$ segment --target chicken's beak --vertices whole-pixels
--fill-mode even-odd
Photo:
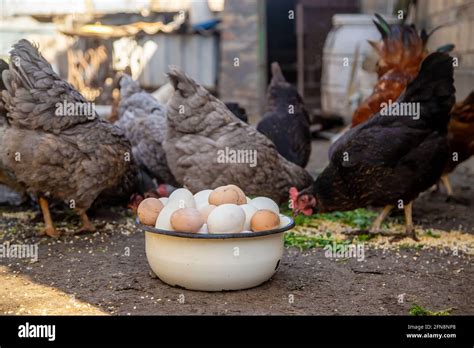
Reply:
[[[300,214],[304,214],[306,215],[304,211],[304,210],[297,206],[294,206],[292,210],[292,213],[293,217],[294,217]],[[295,202],[294,203],[295,205]]]
[[[312,215],[315,211],[317,207],[317,200],[314,196],[310,195],[310,200],[303,206],[300,205],[295,203],[298,202],[298,198],[294,203],[293,212],[293,216],[295,216],[301,214],[308,216]]]
[[[317,200],[313,195],[311,198],[311,214],[315,213],[317,206]]]

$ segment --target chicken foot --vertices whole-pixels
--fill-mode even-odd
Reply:
[[[45,233],[49,236],[53,238],[57,238],[59,237],[59,233],[54,226],[49,208],[48,202],[44,197],[40,196],[38,198],[38,202],[42,211],[43,216],[45,225],[45,227],[41,234]]]
[[[382,223],[389,214],[393,208],[395,206],[391,205],[386,205],[381,212],[375,220],[372,225],[370,230],[368,231],[371,233],[376,233],[381,230],[380,229]]]
[[[449,177],[448,175],[443,175],[441,178],[441,180],[443,184],[446,189],[448,197],[448,198],[453,196],[453,191],[452,186],[450,182]]]
[[[470,205],[470,201],[464,198],[458,197],[455,196],[453,192],[452,186],[448,175],[444,175],[441,177],[441,181],[446,190],[447,194],[447,197],[446,202],[452,202],[457,203],[463,205]]]
[[[404,206],[406,230],[404,234],[397,235],[393,237],[390,241],[391,242],[395,242],[400,240],[406,237],[410,237],[411,238],[415,241],[419,241],[414,228],[412,218],[412,202],[409,203]]]
[[[88,233],[88,232],[92,233],[96,231],[96,230],[95,226],[91,223],[87,215],[85,210],[79,209],[76,210],[81,220],[83,226],[82,227],[79,231],[79,233]]]
[[[398,235],[394,235],[388,231],[381,230],[380,228],[383,221],[387,217],[394,206],[390,205],[385,206],[384,208],[375,220],[369,230],[360,230],[344,232],[345,234],[352,235],[359,235],[363,234],[376,235],[389,236],[393,237],[389,242],[395,242],[404,238],[409,237],[416,241],[420,241],[416,235],[412,219],[412,201],[410,203],[404,206],[404,210],[406,229],[405,233]]]

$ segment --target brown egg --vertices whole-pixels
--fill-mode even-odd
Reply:
[[[238,205],[247,204],[247,199],[245,194],[244,191],[237,186],[232,184],[226,186],[229,188],[235,190],[238,194],[239,198],[238,203]]]
[[[207,219],[210,213],[216,206],[214,205],[205,205],[198,208],[198,209],[202,216],[205,222]]]
[[[145,225],[153,226],[154,228],[158,216],[164,206],[158,199],[154,198],[145,198],[139,205],[137,210],[137,214],[140,222]]]
[[[270,210],[258,210],[252,217],[250,224],[252,232],[255,232],[275,229],[279,227],[280,223],[280,219],[278,215],[274,212]]]
[[[205,221],[204,220],[200,212],[195,208],[182,208],[175,211],[171,216],[170,221],[171,225],[175,231],[197,233],[203,225]]]
[[[234,185],[228,185],[226,186],[222,186],[215,189],[209,196],[209,204],[217,206],[224,204],[234,204],[239,205],[247,203],[246,197],[244,193],[238,186]]]

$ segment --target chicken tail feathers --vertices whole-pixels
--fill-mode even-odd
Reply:
[[[9,65],[4,60],[0,59],[0,126],[5,123],[7,123],[6,112],[3,102],[2,93],[2,91],[6,89],[6,84],[7,86],[8,82],[4,82],[3,77],[4,75],[5,77],[5,81],[8,81],[8,73]]]
[[[442,46],[441,46],[436,49],[436,52],[447,53],[448,53],[454,50],[455,46],[454,44],[447,44]]]
[[[123,75],[120,79],[120,95],[121,99],[125,99],[141,91],[141,89],[138,83],[132,79],[132,77],[127,74],[123,74]]]
[[[280,66],[278,62],[273,62],[271,65],[272,79],[271,83],[282,82],[286,82],[286,80],[281,70]]]
[[[376,13],[375,15],[376,19],[373,20],[373,22],[377,28],[380,33],[382,37],[382,38],[386,38],[390,33],[390,26],[380,14]]]
[[[31,129],[42,129],[46,131],[65,129],[81,123],[92,122],[98,118],[92,105],[70,84],[55,73],[52,67],[39,51],[37,46],[24,39],[14,44],[10,54],[10,62],[8,71],[3,71],[2,76],[3,81],[6,85],[6,91],[1,92],[7,109],[9,121],[14,126],[19,126]],[[53,115],[70,116],[75,117],[50,117]]]
[[[455,90],[453,82],[453,64],[452,57],[444,53],[436,52],[429,55],[422,63],[418,76],[408,85],[404,94],[399,98],[399,102],[419,103],[419,117],[425,124],[437,129],[446,130],[450,118],[449,113],[455,101]]]
[[[9,67],[8,63],[2,59],[0,59],[0,92],[5,89],[6,89],[6,84],[3,80],[3,73],[4,71],[8,71]]]
[[[185,98],[197,92],[198,88],[197,83],[178,68],[172,65],[168,74],[167,75],[171,83],[175,90],[179,92]]]
[[[29,77],[33,75],[39,69],[38,65],[42,65],[52,71],[51,66],[40,53],[37,46],[22,38],[18,43],[14,44],[10,53],[11,57],[10,71],[20,80],[23,86],[29,89],[34,89],[34,84]]]

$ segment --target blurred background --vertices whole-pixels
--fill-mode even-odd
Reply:
[[[382,14],[389,23],[395,23],[405,16],[419,28],[431,29],[440,25],[444,25],[429,41],[428,50],[449,42],[455,44],[454,56],[458,58],[459,65],[454,72],[458,99],[465,98],[474,84],[474,0],[358,0],[167,0],[85,0],[67,1],[1,0],[0,55],[6,59],[11,45],[23,37],[39,43],[43,54],[61,76],[65,78],[96,104],[97,111],[106,116],[113,112],[113,100],[118,97],[117,73],[127,71],[148,91],[159,90],[167,81],[165,75],[169,65],[177,65],[223,100],[236,102],[245,108],[252,124],[256,123],[262,115],[271,62],[278,61],[287,80],[295,84],[305,101],[313,123],[320,123],[321,118],[336,118],[347,123],[359,102],[370,94],[376,81],[375,66],[376,58],[366,40],[379,40],[381,36],[372,22],[374,12]]]

